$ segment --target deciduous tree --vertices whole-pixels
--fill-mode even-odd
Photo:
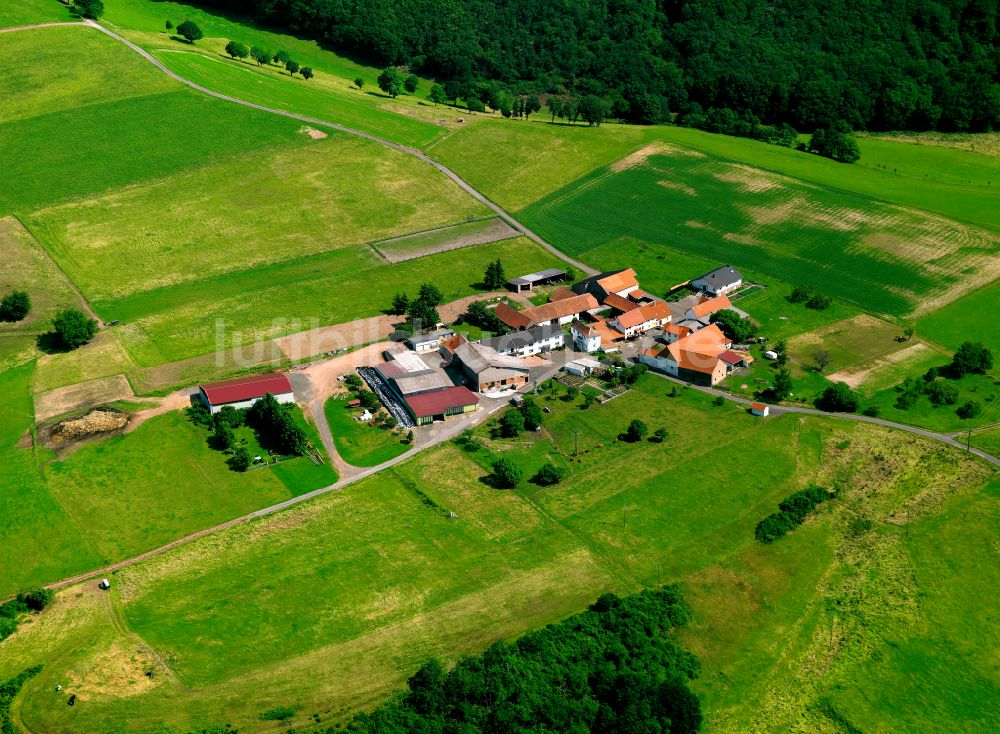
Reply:
[[[203,32],[197,24],[190,20],[186,20],[176,27],[177,34],[192,43],[203,38]]]
[[[96,333],[98,324],[96,320],[89,317],[79,309],[72,307],[67,307],[58,311],[53,322],[54,329],[62,345],[68,349],[75,349],[89,341]]]

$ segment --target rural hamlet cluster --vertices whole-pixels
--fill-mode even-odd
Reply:
[[[1000,724],[1000,123],[1000,0],[672,0],[665,2],[474,0],[0,0],[0,594],[0,734],[1000,734]]]

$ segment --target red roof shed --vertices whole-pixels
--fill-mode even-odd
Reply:
[[[272,372],[201,385],[200,389],[211,406],[220,405],[258,399],[269,393],[276,396],[292,393],[292,387],[287,377],[283,374]]]

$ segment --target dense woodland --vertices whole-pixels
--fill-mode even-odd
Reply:
[[[347,729],[368,734],[452,732],[602,732],[624,734],[692,734],[701,728],[700,702],[686,684],[698,671],[697,660],[672,642],[672,631],[688,621],[689,611],[676,587],[666,587],[623,598],[605,594],[588,610],[509,644],[497,643],[480,656],[463,658],[448,672],[435,662],[426,663],[410,680],[407,693],[369,714],[361,714]]]
[[[593,94],[607,99],[615,116],[645,122],[665,120],[668,114],[723,108],[754,115],[769,124],[786,123],[807,132],[841,119],[855,129],[902,129],[983,130],[1000,125],[998,2],[994,0],[564,0],[557,2],[523,0],[195,0],[252,14],[260,21],[315,38],[339,50],[361,54],[376,63],[405,65],[443,81],[461,82],[465,98],[482,81],[499,81],[516,94]]]

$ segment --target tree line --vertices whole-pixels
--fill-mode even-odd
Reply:
[[[675,643],[674,632],[688,623],[691,614],[677,586],[666,586],[623,598],[607,593],[583,612],[510,643],[498,642],[478,656],[463,657],[450,671],[434,660],[427,662],[409,680],[406,692],[371,712],[358,715],[348,726],[347,731],[368,734],[400,734],[411,732],[563,732],[692,734],[700,729],[702,718],[700,702],[688,685],[699,673],[698,659]]]
[[[1000,58],[995,52],[1000,23],[997,3],[980,0],[857,0],[674,0],[668,3],[579,0],[563,3],[541,3],[531,0],[401,0],[388,4],[380,0],[194,0],[196,4],[227,7],[365,58],[377,64],[401,66],[471,89],[483,82],[501,82],[513,96],[595,97],[607,105],[611,116],[648,124],[713,109],[731,111],[737,118],[749,112],[770,126],[787,125],[812,132],[843,120],[851,129],[981,131],[1000,125]]]

